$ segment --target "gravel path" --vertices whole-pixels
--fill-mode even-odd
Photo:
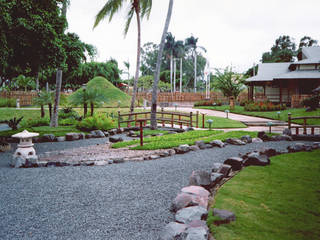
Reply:
[[[187,185],[192,171],[198,169],[209,170],[214,162],[222,162],[228,157],[269,146],[279,149],[283,149],[294,142],[269,142],[261,144],[251,144],[244,146],[228,146],[223,149],[214,148],[152,161],[135,162],[97,167],[78,167],[18,169],[11,169],[4,167],[0,167],[0,239],[6,240],[19,239],[69,239],[73,240],[88,239],[129,240],[149,240],[158,239],[159,232],[166,223],[173,220],[173,215],[168,211],[171,202],[181,188]],[[4,155],[0,154],[0,162]],[[61,143],[66,147],[65,143]]]

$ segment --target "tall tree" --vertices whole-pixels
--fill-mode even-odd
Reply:
[[[173,6],[173,0],[169,0],[169,5],[165,24],[163,32],[159,49],[159,52],[157,60],[156,70],[154,76],[154,81],[152,93],[152,98],[151,117],[151,128],[156,130],[157,126],[156,112],[157,110],[157,94],[158,84],[160,76],[161,61],[165,43],[165,39],[167,34],[171,18]]]
[[[149,17],[151,11],[152,5],[152,0],[130,0],[130,8],[127,15],[127,20],[124,31],[125,37],[127,33],[130,26],[131,21],[135,13],[136,16],[138,32],[137,49],[136,74],[135,72],[134,85],[133,93],[130,107],[130,112],[134,111],[136,95],[137,91],[137,84],[139,77],[140,62],[141,46],[141,21],[145,16]],[[99,12],[96,17],[94,25],[94,29],[104,18],[109,17],[109,22],[111,21],[115,13],[119,11],[123,6],[126,1],[124,0],[108,0],[107,2]]]
[[[61,87],[62,79],[62,70],[58,70],[57,72],[56,79],[56,91],[54,105],[52,117],[50,122],[50,126],[53,127],[58,127],[58,112],[60,100]]]
[[[205,52],[206,52],[206,49],[197,45],[198,39],[193,36],[191,36],[185,40],[185,43],[186,49],[191,50],[193,54],[194,60],[194,90],[196,93],[197,89],[197,49],[200,48]]]

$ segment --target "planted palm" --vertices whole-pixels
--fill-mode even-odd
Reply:
[[[41,106],[41,118],[44,118],[45,116],[44,106],[47,105],[48,105],[49,111],[49,115],[51,120],[52,112],[53,94],[54,93],[44,91],[42,92],[40,92],[39,95],[34,101],[35,104]]]

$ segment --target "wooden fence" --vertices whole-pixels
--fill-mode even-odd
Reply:
[[[21,100],[20,101],[20,106],[24,106],[33,105],[33,99],[37,97],[37,92],[33,92],[15,91],[8,92],[6,91],[1,91],[0,94],[0,98],[17,99]]]
[[[289,112],[288,117],[288,127],[291,131],[291,129],[295,129],[295,131],[293,134],[299,135],[300,131],[298,130],[303,129],[303,134],[307,134],[309,132],[312,134],[310,135],[315,135],[315,131],[316,129],[320,129],[320,125],[307,125],[307,120],[310,119],[320,119],[320,116],[316,116],[302,117],[291,117],[291,115]],[[292,126],[292,120],[303,120],[303,124],[299,126]],[[310,131],[307,130],[309,129]]]
[[[170,112],[166,111],[162,108],[161,107],[161,111],[156,112],[156,118],[158,123],[159,121],[162,125],[164,127],[166,123],[170,123],[173,128],[175,124],[180,126],[181,129],[182,127],[183,126],[194,127],[198,128],[201,123],[200,122],[200,115],[198,110],[194,115],[191,111],[190,113],[174,112]],[[139,126],[139,122],[143,122],[143,125],[146,126],[147,124],[151,119],[151,112],[141,112],[121,114],[120,110],[118,113],[118,128],[120,128],[122,123],[126,123],[129,128],[133,122],[135,126]],[[204,129],[205,118],[205,114],[202,114],[202,126]]]

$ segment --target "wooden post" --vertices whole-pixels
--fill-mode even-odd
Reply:
[[[181,115],[180,116],[179,114],[179,118],[180,128],[181,130],[182,128]]]
[[[137,119],[137,114],[135,114],[135,126],[138,126]]]
[[[307,134],[306,127],[307,124],[306,123],[307,119],[305,118],[304,117],[303,130],[303,134]]]
[[[311,135],[314,135],[314,127],[311,127]]]
[[[161,108],[161,113],[162,111],[161,118],[164,119],[164,113],[163,115],[164,110],[165,109]],[[162,120],[162,127],[166,126],[165,125],[164,120]]]
[[[206,114],[202,113],[202,128],[205,128],[205,115]]]
[[[291,113],[288,113],[288,127],[290,131],[291,129]]]
[[[118,111],[118,129],[120,129],[120,111]]]
[[[190,112],[190,127],[193,127],[192,116],[193,116],[192,112]]]
[[[140,146],[143,146],[143,121],[139,121],[140,123]]]
[[[196,114],[196,128],[200,127],[199,126],[199,111],[197,111]]]
[[[299,127],[296,127],[296,135],[300,134],[299,133]]]
[[[174,115],[172,113],[171,116],[171,127],[173,128],[174,123],[173,125],[174,118]]]

